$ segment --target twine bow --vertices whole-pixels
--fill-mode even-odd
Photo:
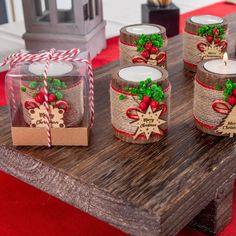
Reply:
[[[48,143],[49,148],[52,144],[51,130],[50,121],[50,110],[48,96],[48,90],[47,77],[49,66],[50,61],[56,61],[79,62],[84,63],[88,66],[89,76],[89,92],[90,114],[90,127],[92,127],[94,122],[94,82],[93,78],[92,65],[88,60],[76,57],[80,54],[80,50],[76,48],[70,50],[64,51],[57,51],[54,48],[49,51],[45,51],[41,53],[36,54],[32,54],[24,52],[15,53],[10,55],[4,59],[2,63],[0,63],[0,68],[8,64],[10,68],[16,63],[23,62],[45,62],[45,65],[43,73],[44,91],[44,97],[45,99],[44,106],[46,110],[46,119]],[[13,96],[13,87],[11,92]],[[13,106],[15,102],[13,98]]]

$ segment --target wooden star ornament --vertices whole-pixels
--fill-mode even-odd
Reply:
[[[156,111],[158,112],[153,112],[152,108],[149,106],[146,112],[147,113],[144,113],[137,111],[137,114],[139,119],[136,121],[132,122],[132,125],[137,126],[137,130],[134,136],[134,139],[136,139],[139,135],[144,133],[147,139],[149,139],[152,133],[154,133],[162,135],[162,131],[160,130],[159,126],[167,122],[161,119],[160,118],[160,117],[162,110]]]

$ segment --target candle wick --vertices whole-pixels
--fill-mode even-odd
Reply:
[[[227,61],[224,61],[225,66],[227,66]]]

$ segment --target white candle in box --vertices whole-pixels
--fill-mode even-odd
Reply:
[[[51,62],[49,63],[48,76],[58,76],[66,74],[72,71],[73,69],[73,65],[69,62],[62,62],[58,61],[56,62]],[[29,71],[34,74],[37,75],[42,75],[44,71],[45,66],[45,62],[35,62],[29,65]]]

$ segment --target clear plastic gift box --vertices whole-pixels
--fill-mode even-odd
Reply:
[[[75,56],[72,61],[61,60],[54,60],[50,61],[47,73],[47,98],[45,95],[45,83],[43,75],[46,62],[42,61],[28,62],[30,61],[17,62],[12,65],[7,74],[5,82],[7,98],[9,104],[10,114],[12,125],[12,137],[14,145],[48,145],[48,127],[51,134],[51,145],[80,145],[84,146],[88,145],[88,140],[89,128],[91,124],[91,92],[89,67],[87,63],[75,60],[78,58],[89,61],[89,54],[85,52]],[[48,114],[46,106],[48,104]]]

